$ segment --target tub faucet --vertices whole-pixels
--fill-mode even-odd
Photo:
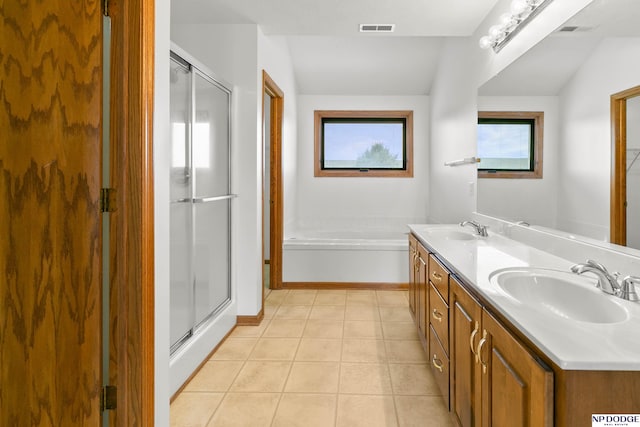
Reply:
[[[483,237],[487,237],[488,235],[486,226],[482,225],[475,221],[464,221],[459,224],[459,225],[463,227],[467,225],[469,225],[473,227],[478,235]]]
[[[617,273],[612,274],[601,264],[592,260],[587,260],[586,263],[576,264],[571,267],[571,271],[574,273],[579,274],[590,272],[597,276],[598,280],[597,287],[601,289],[604,292],[613,295],[619,296],[621,287],[617,280]]]

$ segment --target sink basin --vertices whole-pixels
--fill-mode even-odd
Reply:
[[[436,237],[448,240],[476,240],[477,236],[468,232],[459,230],[449,229],[437,229],[433,230],[430,229],[428,233]]]
[[[525,305],[531,306],[537,309],[549,312],[564,318],[582,322],[605,324],[622,322],[627,319],[627,311],[610,297],[594,286],[596,281],[568,272],[555,270],[524,268],[508,268],[493,272],[489,277],[490,282],[498,287],[508,295]]]

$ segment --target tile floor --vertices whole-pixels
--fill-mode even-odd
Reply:
[[[265,302],[265,318],[260,326],[238,326],[171,405],[171,426],[178,426],[317,427],[399,426],[446,427],[451,425],[444,403],[430,371],[408,308],[408,295],[407,291],[337,290],[283,290],[271,292]]]

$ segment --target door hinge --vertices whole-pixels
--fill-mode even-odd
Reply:
[[[102,0],[102,11],[104,16],[110,16],[109,13],[109,0]]]
[[[117,390],[116,386],[107,385],[102,388],[101,399],[101,411],[112,410],[116,409],[117,405]]]
[[[112,188],[102,188],[100,191],[100,210],[102,213],[113,212],[116,210],[116,189]]]

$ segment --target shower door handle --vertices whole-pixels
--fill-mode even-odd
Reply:
[[[193,203],[205,203],[217,201],[226,200],[232,199],[237,197],[237,195],[235,194],[231,194],[227,195],[221,196],[208,197],[198,198],[194,198],[192,199]]]

